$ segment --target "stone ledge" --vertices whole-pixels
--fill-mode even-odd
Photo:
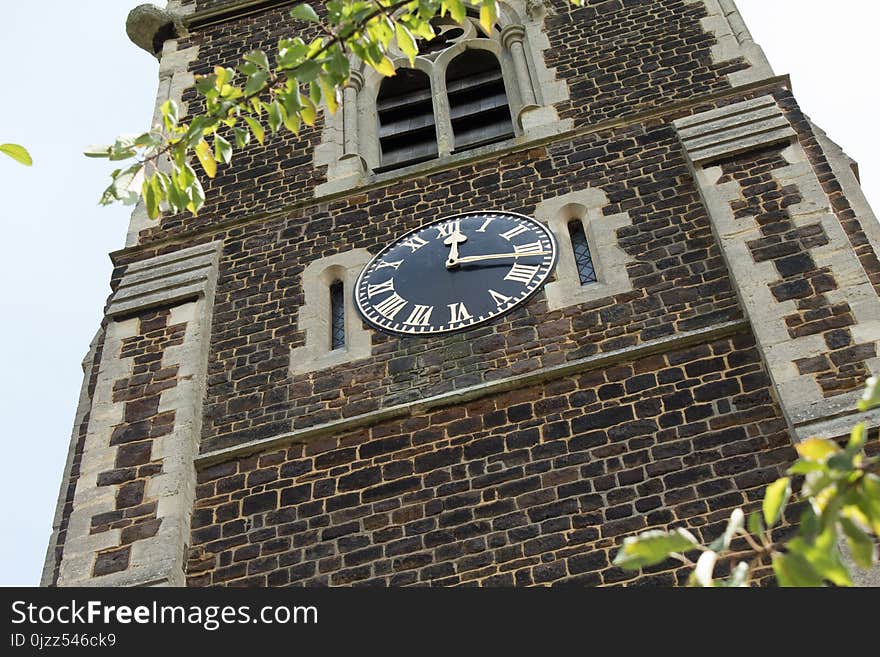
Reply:
[[[792,141],[797,135],[774,98],[769,95],[745,101],[674,121],[673,124],[688,156],[695,165],[702,165],[710,162],[767,146]]]
[[[211,242],[134,263],[129,266],[108,305],[107,317],[116,317],[155,306],[178,302],[188,298],[204,296],[216,275],[219,262],[220,242]]]
[[[388,420],[412,416],[434,409],[468,402],[488,396],[501,393],[618,363],[631,361],[659,353],[703,343],[745,332],[751,327],[747,320],[736,320],[651,341],[635,347],[631,347],[596,355],[568,363],[455,391],[416,401],[397,405],[364,414],[230,447],[204,453],[195,458],[195,469],[203,468],[226,461],[259,452],[286,447],[291,444],[305,443],[323,436],[342,432]]]

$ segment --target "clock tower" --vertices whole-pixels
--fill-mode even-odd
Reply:
[[[624,537],[652,528],[688,527],[705,540],[720,534],[733,508],[755,509],[764,490],[796,458],[792,445],[810,435],[846,435],[865,379],[880,372],[880,229],[860,190],[852,160],[800,111],[787,77],[775,75],[730,0],[587,0],[581,8],[560,0],[506,0],[491,31],[470,15],[462,25],[436,20],[437,38],[421,44],[414,64],[392,51],[399,73],[390,79],[358,66],[345,88],[340,111],[297,136],[285,133],[245,149],[207,185],[207,204],[198,217],[165,214],[154,222],[136,208],[124,247],[112,254],[115,267],[104,319],[84,363],[85,376],[43,579],[46,586],[110,585],[269,586],[298,585],[674,585],[686,575],[670,565],[632,574],[611,565]],[[295,25],[285,0],[171,0],[164,11],[148,5],[132,11],[127,27],[133,41],[161,59],[157,105],[171,98],[185,111],[198,108],[193,79],[258,47],[269,52]]]

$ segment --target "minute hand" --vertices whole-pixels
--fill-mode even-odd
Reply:
[[[471,256],[461,257],[456,260],[457,264],[497,259],[525,257],[532,256],[551,255],[552,251],[529,251],[529,252],[494,254],[477,255]]]

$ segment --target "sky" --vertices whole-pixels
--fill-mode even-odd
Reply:
[[[3,450],[0,462],[0,585],[37,586],[43,564],[82,378],[81,362],[96,331],[109,290],[110,262],[107,254],[123,246],[130,209],[122,207],[101,208],[96,204],[111,169],[106,162],[86,159],[80,154],[88,144],[110,142],[118,134],[140,132],[149,126],[157,85],[158,62],[127,39],[124,26],[128,11],[146,0],[47,0],[43,2],[4,2],[0,33],[3,85],[0,106],[0,141],[25,144],[35,159],[33,168],[24,168],[7,158],[0,158],[0,293],[0,359],[4,376],[0,377],[0,444]],[[875,30],[880,10],[862,0],[837,0],[830,10],[827,0],[739,0],[738,6],[777,74],[791,74],[794,92],[805,112],[858,162],[867,197],[880,203],[880,142],[873,124],[880,101],[880,88],[875,84],[878,47]]]

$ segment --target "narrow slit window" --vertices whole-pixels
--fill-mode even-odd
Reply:
[[[447,69],[446,78],[450,116],[454,137],[454,152],[461,152],[514,137],[514,131],[501,69],[497,58],[488,50],[472,49],[464,52],[453,60]]]
[[[581,220],[573,220],[568,223],[568,230],[576,265],[579,275],[581,285],[597,282],[596,274],[583,224]]]
[[[430,80],[424,72],[413,69],[398,69],[397,74],[382,81],[377,99],[377,109],[379,124],[379,139],[381,154],[381,165],[379,171],[391,170],[438,157],[436,129]]]
[[[331,351],[345,347],[345,317],[344,286],[342,281],[336,281],[330,286],[331,316]]]

